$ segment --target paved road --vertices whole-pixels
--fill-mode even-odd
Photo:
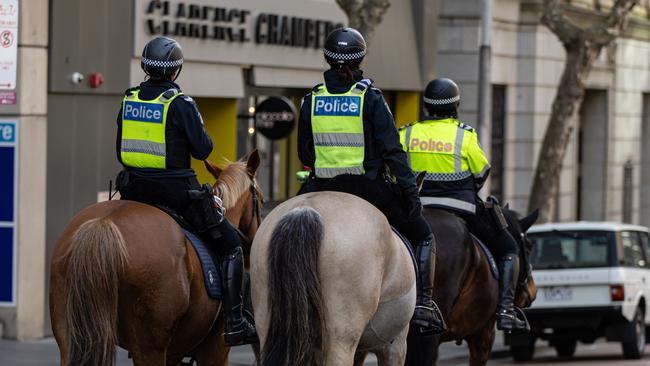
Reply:
[[[650,345],[646,347],[646,357],[641,360],[622,360],[620,344],[600,342],[592,345],[579,345],[574,358],[568,359],[561,359],[557,358],[553,349],[545,346],[543,342],[539,342],[535,357],[530,363],[517,363],[516,365],[547,366],[558,366],[562,365],[577,366],[646,366],[650,365]],[[58,365],[58,350],[53,339],[49,338],[40,341],[20,342],[0,340],[0,366],[53,366]],[[467,349],[465,345],[457,346],[452,343],[445,343],[441,349],[441,358],[439,365],[448,366],[467,365]],[[501,342],[501,337],[497,335],[497,341],[493,350],[493,357],[487,365],[515,365],[511,357],[507,354],[506,349]],[[231,366],[247,366],[252,365],[253,357],[249,347],[235,347],[231,353]],[[121,350],[118,353],[118,366],[128,366],[132,365],[125,351]],[[374,359],[369,359],[365,364],[369,366],[376,366]]]
[[[41,341],[20,342],[4,340],[0,340],[0,366],[51,366],[58,365],[58,349],[52,337]],[[236,347],[231,350],[230,361],[230,366],[247,366],[252,365],[255,360],[250,347],[244,346],[242,347]],[[464,359],[467,353],[466,345],[458,346],[452,343],[443,344],[441,351],[441,359],[445,360]],[[125,351],[120,349],[118,352],[118,366],[127,366],[132,365]],[[377,366],[374,357],[369,357],[365,364],[369,366]],[[503,346],[499,343],[494,346],[503,353]]]
[[[510,356],[503,357],[496,359],[492,359],[488,362],[488,366],[503,365],[532,366],[640,366],[650,366],[650,345],[646,345],[645,356],[642,360],[624,360],[622,356],[622,351],[619,343],[608,343],[600,341],[591,345],[579,345],[573,358],[558,358],[554,349],[546,346],[544,342],[538,342],[533,360],[523,363],[515,363]],[[463,358],[453,358],[439,363],[446,366],[467,365],[467,360]]]

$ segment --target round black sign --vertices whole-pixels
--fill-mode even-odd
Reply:
[[[280,139],[288,136],[292,131],[295,125],[296,113],[293,103],[285,97],[269,97],[262,102],[256,107],[255,120],[256,130],[266,137],[273,140]]]

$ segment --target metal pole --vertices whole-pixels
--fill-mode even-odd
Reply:
[[[479,130],[479,138],[483,148],[490,158],[491,122],[491,78],[491,54],[492,32],[492,0],[483,0],[480,49],[479,58],[479,103],[478,108]]]
[[[491,93],[492,89],[491,82],[491,54],[492,32],[492,0],[483,0],[480,49],[479,52],[479,87],[478,94],[479,98],[478,107],[479,131],[479,140],[489,160],[491,156],[491,117],[492,97]],[[490,194],[490,182],[488,179],[480,193],[481,197],[485,197]]]

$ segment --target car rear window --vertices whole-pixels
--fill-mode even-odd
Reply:
[[[553,231],[541,233],[530,233],[529,237],[533,244],[533,250],[531,254],[531,263],[535,269],[602,267],[610,266],[611,261],[612,251],[615,241],[615,237],[613,232],[605,231]]]

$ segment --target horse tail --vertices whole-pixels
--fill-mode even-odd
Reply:
[[[318,267],[318,260],[324,234],[324,226],[320,213],[309,207],[298,207],[290,211],[282,217],[273,231],[270,241],[268,258],[269,278],[268,300],[270,317],[268,334],[262,352],[262,366],[298,366],[319,364],[314,350],[321,348],[324,319],[324,308]]]
[[[74,235],[68,253],[68,267],[67,271],[68,281],[65,291],[66,310],[66,338],[68,347],[67,354],[68,366],[93,365],[100,366],[115,365],[115,348],[117,341],[118,297],[119,276],[124,272],[128,259],[128,254],[125,241],[117,225],[109,218],[94,218],[83,223]]]

